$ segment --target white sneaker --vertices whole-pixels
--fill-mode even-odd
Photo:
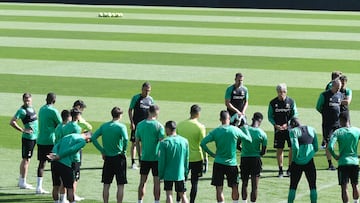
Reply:
[[[134,163],[133,165],[132,163],[131,169],[138,170],[139,169],[137,165]]]
[[[74,194],[74,200],[77,201],[81,201],[86,199],[82,197],[77,196],[79,195]]]
[[[48,194],[51,193],[41,188],[37,188],[36,190],[36,194]]]
[[[66,199],[62,199],[64,200],[60,201],[60,203],[68,203],[70,202]]]
[[[25,183],[23,184],[19,184],[19,188],[22,189],[35,189],[32,185]]]

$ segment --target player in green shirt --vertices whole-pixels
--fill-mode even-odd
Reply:
[[[47,156],[51,151],[54,145],[55,141],[55,129],[58,124],[62,123],[62,119],[58,111],[54,106],[56,99],[56,95],[53,93],[48,93],[46,99],[46,104],[41,107],[39,111],[39,134],[37,139],[38,153],[38,158],[39,162],[37,174],[38,175],[37,182],[36,193],[39,194],[49,193],[42,188],[43,176],[45,165],[47,160],[48,160]]]
[[[250,175],[251,177],[251,196],[250,198],[251,202],[256,202],[257,196],[257,190],[260,177],[260,173],[262,169],[262,163],[260,157],[266,153],[267,141],[267,135],[263,130],[259,128],[263,119],[263,115],[259,112],[255,112],[253,116],[251,126],[248,127],[248,132],[252,139],[252,142],[245,140],[241,142],[241,158],[240,171],[242,182],[242,199],[245,203],[247,200],[247,188]]]
[[[315,130],[311,126],[300,125],[299,119],[295,118],[290,121],[290,127],[292,128],[289,133],[292,144],[292,149],[293,155],[291,168],[290,185],[288,196],[288,203],[293,203],[295,199],[296,191],[299,182],[303,171],[304,172],[309,185],[310,191],[310,197],[311,203],[317,203],[316,176],[316,170],[313,158],[315,154],[318,150],[318,142]]]
[[[109,189],[113,179],[114,175],[116,176],[117,186],[117,202],[122,202],[124,193],[124,185],[127,184],[126,169],[126,152],[128,141],[128,136],[126,126],[120,122],[123,112],[119,107],[115,107],[111,110],[112,120],[101,125],[99,129],[95,131],[91,139],[94,145],[101,153],[103,157],[104,163],[102,174],[103,190],[103,199],[104,203],[108,203],[109,199]],[[102,138],[102,145],[99,144],[97,139],[101,136]]]
[[[173,121],[167,121],[165,125],[165,132],[168,137],[161,141],[159,145],[159,154],[158,152],[159,159],[158,163],[159,175],[160,180],[164,180],[164,189],[166,192],[166,203],[172,203],[172,188],[175,183],[175,192],[177,192],[181,198],[183,203],[188,203],[188,200],[186,196],[186,186],[185,181],[189,171],[189,145],[187,140],[181,136],[176,134],[176,123]]]
[[[338,175],[339,185],[341,185],[342,197],[343,202],[349,202],[349,196],[347,191],[347,187],[350,178],[353,191],[353,195],[354,203],[359,203],[359,196],[358,183],[359,169],[358,146],[360,135],[360,129],[355,127],[351,127],[350,124],[349,117],[347,117],[345,113],[341,113],[339,117],[340,123],[341,128],[337,129],[333,134],[330,139],[328,146],[328,148],[331,154],[338,162]],[[338,153],[335,153],[335,144],[338,143]]]
[[[237,165],[236,153],[237,139],[243,138],[251,142],[252,141],[251,136],[245,134],[237,127],[230,125],[230,116],[228,111],[224,110],[220,112],[220,120],[222,125],[214,129],[202,140],[200,145],[210,156],[215,158],[214,161],[212,179],[211,184],[216,186],[216,195],[218,203],[224,203],[223,186],[224,176],[226,175],[228,183],[228,186],[232,188],[232,198],[234,202],[238,202],[239,197],[239,193],[238,189],[239,179],[238,175],[239,171]],[[212,152],[206,145],[210,142],[215,142],[216,149],[216,153]]]
[[[179,123],[177,127],[177,133],[188,140],[189,146],[189,169],[191,172],[191,184],[190,199],[190,203],[194,203],[196,198],[199,177],[201,177],[203,172],[203,164],[205,173],[207,169],[208,158],[206,152],[202,150],[200,146],[201,140],[205,137],[206,133],[205,126],[198,121],[200,114],[201,109],[200,106],[195,104],[191,106],[190,111],[190,118],[186,120]]]
[[[29,184],[27,184],[26,179],[31,158],[33,154],[34,146],[35,146],[38,133],[38,122],[36,113],[32,105],[32,97],[30,93],[24,93],[22,97],[23,104],[17,111],[13,117],[10,121],[10,125],[15,129],[22,132],[22,160],[20,164],[20,173],[18,186],[22,189],[35,189]],[[18,119],[22,119],[23,127],[20,126],[17,122]]]
[[[75,134],[69,134],[63,137],[54,147],[51,154],[47,155],[48,159],[52,161],[51,167],[53,183],[53,189],[52,196],[55,203],[60,203],[59,198],[59,189],[62,182],[67,191],[67,198],[70,203],[75,203],[74,196],[73,186],[74,178],[72,164],[75,160],[77,156],[79,150],[85,146],[86,142],[90,140],[91,137],[90,134],[79,134],[73,133]]]
[[[156,105],[151,105],[149,109],[148,118],[142,121],[137,125],[135,134],[136,138],[136,148],[138,152],[140,161],[140,181],[138,189],[138,203],[142,203],[145,193],[145,189],[148,176],[150,169],[152,170],[153,180],[154,184],[153,189],[155,203],[159,203],[160,195],[160,182],[158,174],[158,145],[160,141],[164,138],[165,134],[163,125],[158,121],[156,120],[158,116],[159,112],[159,107]]]

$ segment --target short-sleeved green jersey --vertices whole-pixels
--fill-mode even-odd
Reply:
[[[138,123],[135,134],[137,141],[138,139],[141,143],[141,160],[144,161],[157,161],[158,159],[158,145],[161,139],[165,138],[165,132],[164,128],[162,124],[156,120],[150,120],[146,119]]]
[[[23,122],[24,128],[28,129],[31,128],[33,132],[29,134],[30,133],[22,133],[22,138],[25,138],[31,140],[36,140],[38,136],[38,120],[33,120],[29,122],[25,121],[28,113],[35,114],[36,117],[36,113],[33,107],[23,107],[19,108],[17,112],[15,113],[14,118],[19,119],[21,119]]]
[[[237,141],[240,137],[251,142],[252,141],[251,136],[244,133],[238,128],[234,126],[228,125],[222,125],[209,132],[209,133],[201,142],[201,146],[210,156],[215,157],[214,162],[225,165],[230,166],[236,166],[237,164],[236,153],[236,149]],[[216,153],[212,152],[207,146],[206,144],[213,141],[214,141],[216,146]]]
[[[187,177],[189,169],[188,167],[189,163],[189,150],[188,141],[184,138],[178,135],[174,135],[166,138],[160,142],[159,147],[159,158],[158,163],[159,179],[167,181],[178,181],[185,180],[185,177]]]
[[[189,144],[189,161],[192,162],[196,162],[201,161],[204,159],[202,151],[202,149],[200,146],[201,140],[205,137],[206,133],[205,126],[202,124],[196,119],[189,119],[184,121],[183,121],[178,124],[176,130],[179,135],[187,139]]]
[[[58,125],[55,130],[55,144],[57,144],[60,140],[62,138],[65,136],[63,132],[63,129],[66,124],[61,123],[61,124]]]
[[[52,152],[59,156],[60,156],[60,160],[57,162],[59,162],[69,167],[71,167],[71,166],[73,162],[77,162],[77,157],[79,157],[79,150],[85,146],[86,142],[83,137],[79,134],[73,133],[75,134],[70,134],[65,136],[54,146]]]
[[[335,157],[339,156],[338,163],[339,166],[348,165],[358,165],[359,163],[358,155],[357,150],[360,134],[360,129],[355,127],[344,127],[337,129],[333,134],[329,143],[328,148],[333,157]],[[338,143],[339,151],[338,155],[335,152],[335,145],[336,141]]]
[[[63,136],[74,133],[76,133],[80,134],[81,132],[81,127],[77,124],[79,123],[75,121],[71,121],[69,122],[64,126],[62,130],[63,132]]]
[[[252,139],[252,142],[250,142],[245,139],[241,139],[242,141],[241,145],[242,143],[241,157],[260,157],[261,149],[262,146],[266,147],[267,145],[267,136],[265,132],[262,129],[249,126],[248,129],[248,131]]]
[[[291,129],[289,132],[289,134],[292,146],[292,161],[299,165],[306,165],[313,158],[315,154],[318,150],[318,143],[317,136],[315,131],[313,127],[307,126],[301,126]]]
[[[85,132],[92,131],[92,125],[85,120],[81,115],[78,121],[78,125],[80,126],[82,132]]]
[[[57,109],[54,108],[53,105],[45,105],[40,108],[39,113],[39,134],[37,140],[37,144],[44,145],[53,145],[55,141],[55,130],[56,126],[62,122],[62,119]]]
[[[128,142],[128,137],[127,130],[125,125],[117,121],[110,121],[101,125],[99,129],[93,134],[91,139],[96,148],[104,155],[107,156],[115,156],[121,154],[126,154],[126,150]],[[102,147],[99,143],[97,139],[97,138],[101,136],[102,136]]]

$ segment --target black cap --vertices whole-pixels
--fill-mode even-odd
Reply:
[[[73,107],[79,106],[81,108],[86,108],[86,103],[85,105],[84,101],[80,100],[76,100],[73,105]]]

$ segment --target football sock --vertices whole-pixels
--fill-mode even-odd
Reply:
[[[290,189],[288,195],[288,203],[293,203],[295,198],[296,192],[296,190],[292,189]]]
[[[310,189],[310,199],[312,203],[315,202],[317,202],[317,190],[316,189],[312,189],[311,191]]]

